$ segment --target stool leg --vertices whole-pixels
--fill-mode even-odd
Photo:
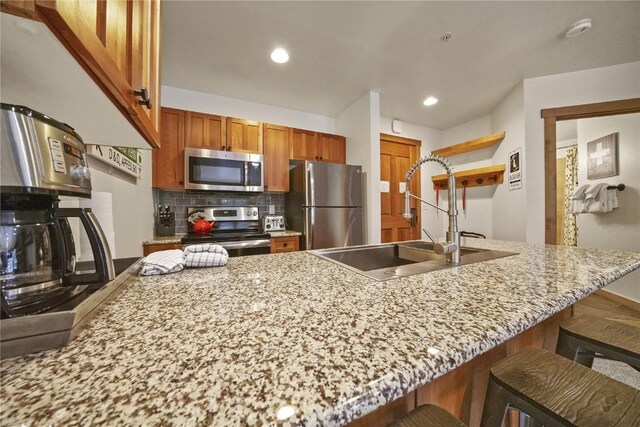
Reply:
[[[489,381],[482,417],[481,424],[482,427],[501,427],[503,423],[504,417],[509,403],[505,396],[503,389],[490,378]]]
[[[579,341],[563,333],[561,329],[560,332],[556,348],[556,353],[575,362],[587,367],[591,369],[595,353],[590,351],[580,349]]]

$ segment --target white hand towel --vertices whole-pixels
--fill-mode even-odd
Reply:
[[[203,244],[199,244],[191,245],[187,246],[184,250],[185,255],[192,253],[201,253],[206,252],[227,254],[227,252],[221,245],[210,243],[205,243]]]
[[[588,185],[583,185],[573,190],[569,197],[570,199],[570,206],[572,214],[579,214],[585,212],[585,195],[590,186]]]
[[[216,267],[223,266],[227,264],[229,257],[225,249],[224,253],[218,252],[201,252],[189,253],[186,255],[185,266],[189,268]]]
[[[606,183],[601,183],[593,186],[586,192],[585,197],[585,203],[586,211],[590,213],[603,212],[607,212],[608,200],[607,188],[608,184]]]
[[[177,272],[183,270],[185,265],[185,256],[183,251],[175,248],[174,250],[170,250],[155,252],[147,256],[143,261],[140,273],[142,275],[152,275],[167,274]]]

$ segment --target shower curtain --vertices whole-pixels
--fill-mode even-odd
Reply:
[[[578,183],[577,174],[578,170],[577,157],[577,146],[573,146],[566,149],[565,188],[564,213],[563,234],[563,240],[562,244],[566,246],[577,246],[577,224],[576,215],[571,212],[570,196],[577,187]]]

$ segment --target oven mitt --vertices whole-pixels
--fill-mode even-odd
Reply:
[[[170,250],[155,252],[149,255],[143,260],[140,275],[157,275],[178,272],[184,269],[185,263],[185,255],[183,251],[178,249]]]
[[[229,257],[228,252],[221,246],[216,244],[206,243],[204,244],[199,244],[187,246],[184,251],[186,257],[185,262],[186,267],[192,268],[205,267],[214,267],[226,265]]]

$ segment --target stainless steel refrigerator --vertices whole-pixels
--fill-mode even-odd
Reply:
[[[290,190],[285,197],[286,218],[289,228],[303,233],[303,248],[308,250],[359,245],[364,244],[364,227],[363,223],[364,205],[362,167],[342,164],[307,161],[290,170]]]

